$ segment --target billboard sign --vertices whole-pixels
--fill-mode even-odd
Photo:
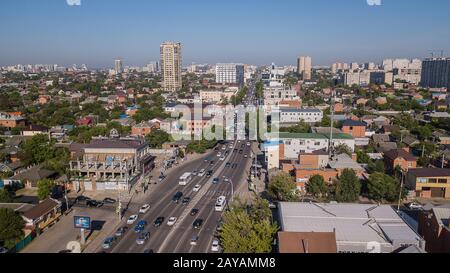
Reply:
[[[74,226],[75,228],[84,229],[90,229],[91,227],[91,221],[90,217],[78,216],[74,216]]]

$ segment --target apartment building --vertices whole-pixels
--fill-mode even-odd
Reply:
[[[312,78],[312,58],[308,56],[302,56],[297,59],[297,73],[301,75],[302,75],[302,79],[306,81],[307,80],[311,80]]]
[[[231,98],[238,93],[234,90],[204,90],[199,92],[201,101],[205,103],[218,103],[224,101],[222,100],[226,100],[231,103]]]
[[[245,68],[243,64],[225,63],[218,63],[220,64],[216,64],[216,83],[229,84],[238,84],[239,86],[243,86],[245,82],[244,76]]]
[[[163,79],[163,89],[166,91],[170,91],[172,92],[180,90],[182,87],[182,47],[181,43],[167,42],[160,45],[161,68]]]
[[[421,82],[421,86],[427,88],[441,88],[446,87],[444,88],[450,89],[450,58],[432,58],[424,60],[422,65]]]

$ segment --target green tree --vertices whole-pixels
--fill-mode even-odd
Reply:
[[[27,164],[38,164],[50,159],[54,157],[54,150],[52,145],[49,141],[47,135],[39,134],[34,136],[30,139],[25,141],[22,145],[22,150],[21,157],[25,162]]]
[[[271,197],[275,200],[280,201],[286,201],[290,202],[298,200],[298,194],[295,181],[293,177],[285,173],[281,173],[271,178],[268,188],[268,192]]]
[[[352,154],[352,151],[350,147],[345,144],[341,144],[335,147],[335,152],[338,154],[346,154],[350,156],[351,158]]]
[[[336,189],[336,200],[339,202],[354,202],[358,200],[360,194],[361,188],[361,184],[354,170],[349,169],[345,169],[342,173],[337,182]]]
[[[328,192],[328,188],[322,175],[315,175],[311,177],[306,185],[306,190],[307,192],[315,197],[319,197],[322,196]]]
[[[364,150],[359,150],[357,153],[357,162],[361,164],[368,164],[371,160],[368,154],[363,151]]]
[[[385,165],[383,160],[377,160],[375,161],[370,161],[368,165],[368,172],[372,174],[372,173],[379,172],[384,173],[385,171]]]
[[[13,198],[10,192],[6,189],[0,189],[0,203],[13,203]]]
[[[223,219],[224,223],[219,235],[225,253],[270,253],[272,250],[272,243],[275,235],[278,230],[278,226],[276,224],[272,224],[269,219],[259,219],[250,213],[248,211],[245,207],[233,205],[232,206],[231,210],[225,213]],[[250,211],[258,210],[256,208],[251,208]],[[258,214],[263,215],[264,213]]]
[[[169,134],[167,132],[160,130],[154,130],[156,131],[152,131],[148,136],[147,134],[146,139],[149,143],[149,146],[152,148],[162,148],[162,145],[167,142],[170,142],[171,138]]]
[[[49,198],[51,196],[53,189],[55,185],[54,181],[48,179],[44,179],[39,181],[38,181],[37,185],[38,189],[38,197],[41,201],[42,200]]]
[[[23,229],[25,224],[24,220],[18,213],[11,209],[5,208],[0,208],[0,242],[2,242],[6,248],[11,249],[19,242],[23,239],[24,235]]]
[[[269,220],[272,219],[272,212],[269,206],[269,202],[261,197],[257,197],[250,209],[250,214],[253,219],[257,221]]]
[[[383,173],[376,172],[376,173],[371,174],[367,182],[367,189],[369,198],[377,201],[381,201],[385,200],[391,202],[397,200],[399,195],[400,185],[398,181],[392,177]]]
[[[300,121],[297,125],[289,127],[285,127],[281,128],[280,129],[281,132],[298,133],[309,133],[311,129],[311,126],[305,122],[304,121]]]

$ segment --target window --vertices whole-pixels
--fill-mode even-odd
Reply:
[[[440,179],[439,178],[438,183],[443,184],[447,184],[447,179]]]

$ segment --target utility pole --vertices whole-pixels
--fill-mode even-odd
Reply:
[[[331,115],[330,116],[330,130],[329,149],[329,157],[331,158],[333,155],[333,134],[334,116],[334,112],[336,92],[337,91],[333,90],[332,95],[330,107],[330,111]]]
[[[402,172],[401,180],[401,184],[400,186],[399,197],[397,211],[398,212],[400,211],[400,207],[402,198],[403,187],[404,181],[404,172],[402,169],[401,174]]]

